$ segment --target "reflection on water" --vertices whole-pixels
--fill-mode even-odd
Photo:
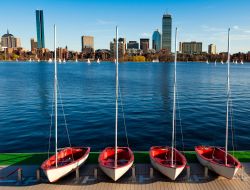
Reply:
[[[0,152],[18,152],[47,151],[53,95],[53,77],[54,65],[42,63],[2,63],[0,67],[0,131],[1,135],[0,142]],[[102,150],[106,146],[112,146],[114,142],[115,110],[115,64],[111,63],[93,64],[79,63],[69,64],[58,65],[58,77],[68,125],[73,146],[74,145],[80,146],[85,145],[91,146],[94,151]],[[119,65],[119,78],[129,139],[129,143],[134,150],[148,150],[151,145],[170,145],[171,141],[172,113],[173,87],[173,74],[174,64],[168,63],[127,63]],[[177,69],[178,100],[181,119],[177,111],[177,144],[181,147],[180,119],[183,127],[184,143],[186,149],[191,149],[198,144],[224,145],[226,102],[226,65],[217,65],[197,63],[178,63]],[[233,109],[234,114],[233,121],[235,129],[236,141],[235,145],[240,149],[250,149],[249,117],[250,97],[250,81],[249,77],[250,64],[243,65],[232,65],[231,70]],[[59,146],[68,146],[61,108],[59,104]],[[121,106],[119,106],[119,145],[126,145]]]

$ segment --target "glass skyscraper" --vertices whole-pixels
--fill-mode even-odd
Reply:
[[[164,14],[162,20],[162,49],[165,49],[171,51],[171,44],[172,28],[172,18],[170,14]]]
[[[45,48],[44,29],[44,25],[43,10],[36,10],[36,19],[37,35],[37,48]]]
[[[158,28],[156,31],[154,31],[152,38],[152,49],[153,49],[157,51],[161,50],[161,35],[159,31],[158,32]]]

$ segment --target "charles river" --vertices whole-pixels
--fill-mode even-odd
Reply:
[[[4,63],[0,62],[0,152],[44,152],[48,150],[53,99],[53,89],[54,65],[46,63]],[[173,82],[174,63],[121,63],[119,67],[120,91],[122,96],[123,110],[119,106],[119,128],[118,145],[127,145],[123,116],[124,112],[127,129],[129,144],[133,150],[148,150],[153,145],[171,145],[172,118]],[[115,64],[102,62],[101,64],[69,63],[58,65],[58,78],[63,105],[72,145],[77,146],[90,146],[93,151],[101,151],[105,146],[114,146],[115,108]],[[183,146],[185,150],[193,150],[194,146],[199,144],[224,146],[225,136],[226,93],[227,65],[218,64],[190,63],[177,63],[178,106],[177,119],[177,147],[182,150]],[[250,150],[250,64],[246,64],[231,65],[231,80],[233,124],[229,129],[230,133],[229,145],[231,150],[233,145],[236,150]],[[68,142],[60,100],[58,101],[59,123],[59,147],[68,146]],[[52,134],[54,134],[54,124],[52,124]],[[234,138],[234,144],[232,140],[232,130]],[[50,143],[54,143],[53,137]]]

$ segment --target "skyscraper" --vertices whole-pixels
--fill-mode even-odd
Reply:
[[[93,52],[94,50],[94,37],[92,36],[83,36],[81,37],[82,41],[82,52],[90,52],[88,51]]]
[[[212,44],[211,43],[208,47],[208,53],[211,54],[216,54],[216,45]]]
[[[45,48],[45,43],[44,28],[44,23],[43,10],[36,10],[36,19],[37,35],[37,48]]]
[[[149,39],[147,38],[141,38],[140,41],[140,49],[144,51],[142,52],[146,52],[149,48]]]
[[[126,51],[126,39],[124,38],[119,38],[118,41],[118,53],[119,59],[121,58],[122,60],[124,56]],[[110,42],[110,47],[111,57],[115,58],[116,56],[116,40],[114,37],[113,42]]]
[[[158,28],[156,31],[154,31],[152,38],[152,49],[153,49],[157,51],[161,50],[161,35],[159,31],[158,32]]]
[[[88,59],[86,58],[91,58],[91,60],[94,56],[94,37],[92,36],[82,36],[81,39],[82,44],[82,48],[83,58]]]
[[[171,51],[171,44],[172,28],[172,18],[170,14],[164,14],[162,20],[162,49],[165,49]]]
[[[16,47],[19,48],[21,47],[21,42],[20,38],[15,38],[16,42]]]
[[[37,48],[37,43],[34,38],[31,38],[31,42],[30,40],[31,44],[31,51],[35,51]]]

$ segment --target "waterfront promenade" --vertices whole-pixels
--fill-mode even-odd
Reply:
[[[250,163],[243,163],[244,169],[244,173],[240,170],[234,179],[230,180],[218,176],[208,170],[207,176],[203,167],[197,163],[190,163],[190,175],[188,179],[187,170],[181,174],[175,182],[168,179],[155,170],[152,169],[150,164],[137,164],[134,166],[135,170],[131,169],[126,175],[116,182],[114,182],[102,173],[97,164],[89,164],[83,165],[79,171],[78,177],[75,172],[71,174],[54,184],[49,184],[44,176],[41,173],[41,180],[37,182],[37,169],[40,165],[1,167],[1,175],[7,174],[14,169],[22,166],[23,172],[22,182],[17,182],[17,174],[13,175],[7,180],[0,179],[0,190],[23,189],[27,189],[34,190],[38,189],[47,190],[53,189],[68,190],[88,189],[93,190],[101,189],[102,190],[108,189],[121,190],[127,190],[138,189],[142,190],[161,189],[169,189],[176,190],[174,189],[184,190],[188,189],[193,190],[225,190],[223,189],[232,190],[250,190]]]

